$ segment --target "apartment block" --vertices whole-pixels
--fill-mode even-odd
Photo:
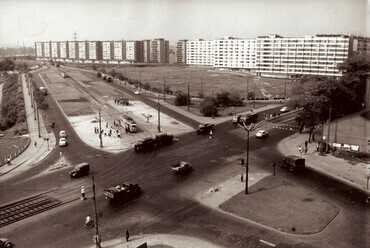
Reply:
[[[102,59],[105,60],[114,60],[114,42],[112,41],[103,41],[102,44]]]
[[[79,41],[78,44],[78,55],[77,59],[83,60],[88,59],[89,49],[87,42],[88,41]]]
[[[102,60],[102,42],[100,41],[88,41],[88,59],[93,61],[96,60]]]
[[[214,41],[206,41],[202,39],[197,40],[187,41],[187,46],[186,44],[187,49],[186,54],[187,64],[190,65],[210,66],[214,66]]]
[[[68,58],[71,59],[77,59],[79,54],[79,49],[78,51],[79,45],[80,44],[76,41],[68,41]]]
[[[256,48],[255,50],[256,43],[256,39],[241,39],[230,37],[224,37],[226,38],[215,40],[214,43],[214,67],[217,68],[245,69],[251,69],[255,67],[255,62]]]
[[[36,42],[35,45],[36,57],[40,57],[40,58],[42,57],[43,59],[44,55],[43,42]]]
[[[187,44],[187,40],[180,40],[176,43],[175,58],[175,63],[182,64],[186,64],[186,58]]]
[[[60,54],[59,58],[64,59],[65,59],[69,58],[69,54],[68,43],[67,41],[63,42],[60,42],[59,45],[59,54]]]
[[[126,56],[125,42],[123,40],[121,41],[114,41],[113,44],[113,60],[120,61],[121,61],[125,60]]]
[[[151,62],[150,61],[150,51],[151,49],[150,44],[150,40],[143,40],[142,43],[142,62],[147,63]]]
[[[140,49],[140,42],[138,41],[126,41],[126,60],[132,62],[137,62],[140,57],[139,53]]]
[[[45,58],[51,58],[51,42],[43,42],[44,54]]]
[[[60,58],[59,44],[61,43],[57,42],[51,42],[51,58]]]

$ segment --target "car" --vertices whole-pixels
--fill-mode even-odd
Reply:
[[[0,238],[0,248],[10,248],[14,247],[13,243],[9,240],[5,238]]]
[[[67,131],[61,130],[59,134],[60,138],[66,138],[67,137],[66,132]]]
[[[59,142],[59,146],[62,147],[67,146],[67,142],[66,138],[60,138]]]
[[[259,138],[267,137],[268,136],[268,132],[264,130],[260,130],[256,133],[256,137]]]
[[[192,169],[192,165],[190,163],[183,161],[180,162],[175,165],[171,166],[171,168],[174,174],[186,173],[191,171]]]
[[[134,94],[139,95],[140,95],[140,91],[138,90],[134,92]]]
[[[197,130],[196,130],[198,135],[203,134],[209,134],[212,129],[213,131],[214,125],[215,124],[204,123],[206,124],[199,124],[199,126]]]
[[[90,164],[86,162],[81,163],[76,165],[75,166],[73,170],[69,172],[70,177],[75,178],[82,177],[89,174],[90,168]]]
[[[281,113],[284,113],[289,112],[289,108],[285,106],[286,107],[282,107],[280,110]]]

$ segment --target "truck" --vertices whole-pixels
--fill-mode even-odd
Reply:
[[[152,150],[156,147],[159,147],[165,145],[171,145],[173,141],[173,135],[172,135],[165,133],[159,133],[161,134],[156,134],[155,138],[149,137],[143,139],[139,139],[135,145],[134,144],[134,149],[136,152]]]
[[[127,115],[123,115],[121,119],[122,120],[124,129],[131,133],[135,133],[137,132],[137,128],[136,123],[131,117]]]
[[[299,171],[305,168],[305,159],[295,155],[291,155],[282,159],[279,163],[279,165],[280,167],[288,169],[289,171],[293,173],[294,172]]]
[[[141,187],[137,184],[126,183],[123,183],[110,187],[104,189],[104,195],[106,199],[115,202],[125,203],[139,197],[141,194]]]
[[[235,124],[242,124],[249,125],[258,121],[258,114],[256,113],[250,113],[252,114],[240,115],[234,115],[233,120],[232,118],[232,123]]]

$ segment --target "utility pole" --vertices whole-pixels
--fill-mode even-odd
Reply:
[[[165,89],[165,76],[163,76],[163,85],[164,83],[163,90],[163,98],[165,102],[166,99],[165,98],[166,94]]]
[[[94,209],[95,227],[95,234],[94,239],[97,248],[101,248],[100,241],[101,240],[100,238],[98,226],[98,215],[96,207],[96,196],[94,180],[94,176],[92,176],[93,186],[93,199]]]
[[[255,108],[255,101],[256,95],[255,84],[255,80],[254,83],[254,91],[253,104],[253,108]]]
[[[247,101],[247,105],[248,107],[249,97],[249,81],[248,77],[246,78],[247,84],[247,98],[246,96]]]
[[[202,84],[202,76],[201,79],[201,93],[203,93]]]
[[[158,133],[162,132],[161,131],[160,124],[160,108],[159,95],[158,97],[158,124],[157,129],[158,127]]]
[[[99,110],[99,133],[100,145],[101,149],[103,147],[102,138],[101,123],[101,116],[100,107]]]
[[[328,127],[328,131],[327,142],[326,149],[326,153],[329,153],[329,149],[330,135],[330,130],[331,116],[332,108],[330,104],[329,108],[329,112]]]
[[[36,122],[37,118],[37,107],[38,107],[35,99],[34,101],[34,119]]]
[[[238,159],[238,163],[241,165],[245,166],[246,170],[245,188],[245,194],[248,194],[248,188],[249,170],[249,141],[250,131],[253,130],[253,124],[251,124],[248,128],[244,123],[243,126],[241,124],[237,124],[246,130],[247,132],[247,154],[246,161],[244,164],[244,159]]]
[[[189,113],[190,98],[190,95],[189,82],[188,83],[188,92],[187,96],[188,94],[187,101],[187,109]]]
[[[41,136],[40,131],[40,127],[39,112],[39,107],[37,107],[36,110],[37,119],[38,127],[38,133],[40,139]]]
[[[141,92],[141,83],[142,85],[141,80],[141,69],[139,72],[139,79],[140,77],[139,84],[139,89]]]

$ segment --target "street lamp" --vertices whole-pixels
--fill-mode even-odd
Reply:
[[[239,126],[243,128],[247,131],[247,153],[246,162],[244,162],[244,159],[238,159],[238,164],[244,166],[245,166],[246,170],[245,189],[245,194],[248,194],[248,183],[249,165],[249,135],[251,130],[252,132],[253,128],[253,123],[248,127],[247,127],[244,122],[243,125],[242,125],[238,123]]]

